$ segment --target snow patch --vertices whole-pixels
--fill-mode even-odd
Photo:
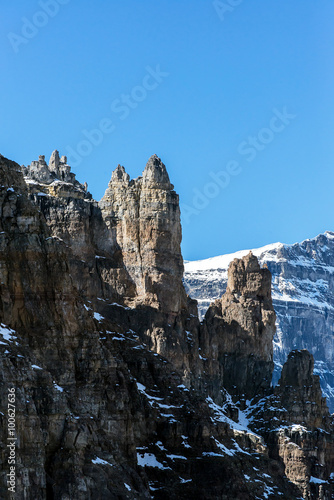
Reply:
[[[148,467],[157,468],[163,470],[170,469],[169,467],[165,467],[162,463],[159,462],[153,453],[137,453],[137,461],[139,466],[144,467]]]
[[[16,331],[11,329],[11,328],[3,324],[0,324],[0,334],[2,335],[3,339],[9,342],[16,340]]]
[[[179,455],[168,454],[167,456],[166,454],[166,457],[171,459],[173,460],[178,459],[187,460],[187,458],[183,456]]]
[[[310,483],[321,484],[328,484],[328,481],[323,480],[312,476],[310,478]]]
[[[97,458],[92,460],[93,465],[94,464],[103,465],[109,465],[111,467],[114,465],[110,463],[109,462],[102,459],[98,457]]]
[[[54,382],[53,381],[54,386],[59,392],[63,392],[65,390],[63,388],[58,385]]]

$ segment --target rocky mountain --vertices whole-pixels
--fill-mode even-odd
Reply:
[[[261,265],[267,265],[272,274],[272,291],[273,303],[277,318],[274,342],[274,360],[276,364],[275,382],[277,381],[282,367],[292,349],[307,349],[313,354],[315,361],[315,372],[320,376],[321,386],[331,411],[334,412],[334,232],[328,231],[314,238],[293,245],[273,244],[252,251],[258,258]],[[240,258],[247,254],[249,250],[198,261],[185,262],[184,284],[187,291],[193,298],[198,300],[200,317],[204,315],[211,302],[221,296],[226,290],[228,265],[236,258]]]
[[[270,272],[252,253],[230,264],[227,292],[210,305],[203,321],[199,320],[196,301],[188,297],[182,284],[183,268],[179,203],[163,162],[155,155],[150,158],[141,177],[131,181],[123,166],[116,167],[102,201],[96,202],[83,184],[76,180],[65,158],[54,151],[47,165],[44,155],[24,168],[0,155],[0,498],[21,500],[161,499],[298,499],[332,499],[334,480],[334,445],[333,422],[320,389],[318,376],[313,374],[313,357],[307,350],[293,350],[283,368],[281,378],[274,390],[271,384],[276,314],[272,305]]]

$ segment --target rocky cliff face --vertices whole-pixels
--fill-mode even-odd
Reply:
[[[314,368],[314,360],[312,355],[306,350],[297,350],[290,353],[287,361],[283,367],[281,377],[277,386],[274,392],[279,396],[282,407],[290,408],[289,418],[296,423],[313,427],[327,427],[329,420],[329,413],[325,398],[323,398],[318,376],[313,374]],[[299,399],[299,405],[296,403]]]
[[[186,306],[186,297],[182,283],[183,271],[183,262],[180,249],[181,239],[181,233],[179,199],[170,182],[165,166],[157,156],[153,155],[148,162],[142,176],[131,181],[125,171],[124,167],[118,166],[113,173],[107,190],[99,205],[101,207],[102,215],[122,252],[124,265],[136,286],[136,303],[143,303],[170,313],[175,316]]]
[[[178,197],[171,184],[165,166],[155,154],[150,158],[141,178],[130,180],[123,167],[118,166],[113,173],[106,193],[100,202],[93,201],[85,186],[76,181],[63,156],[59,161],[59,154],[56,150],[52,155],[48,167],[43,157],[23,170],[31,200],[39,206],[53,237],[61,238],[71,250],[69,258],[70,272],[86,297],[95,303],[97,310],[107,304],[116,303],[131,309],[136,307],[149,308],[141,323],[141,335],[156,352],[171,357],[189,373],[189,364],[186,354],[188,350],[182,326],[187,316],[187,298],[182,284],[183,262],[180,249],[181,231]]]
[[[334,277],[334,233],[329,231],[316,237],[294,245],[273,244],[253,251],[262,266],[266,263],[273,276],[272,287],[273,303],[277,318],[277,327],[274,343],[274,359],[276,366],[275,381],[277,381],[282,367],[292,349],[307,349],[313,354],[315,361],[315,371],[320,377],[322,389],[332,412],[334,411]],[[230,262],[235,258],[242,258],[249,251],[243,251],[198,262],[185,263],[185,286],[188,294],[199,301],[199,312],[203,317],[211,301],[222,296],[227,284],[227,270]]]
[[[131,181],[124,168],[119,165],[113,173],[105,194],[100,202],[95,202],[87,189],[87,185],[79,184],[66,162],[66,157],[59,158],[59,151],[54,151],[47,166],[43,156],[23,170],[31,198],[37,202],[53,235],[63,239],[72,249],[76,257],[80,257],[89,261],[90,273],[94,273],[91,267],[98,267],[105,286],[109,284],[112,290],[117,289],[117,283],[121,281],[119,293],[121,300],[130,305],[147,305],[170,314],[175,317],[186,305],[187,300],[182,283],[183,269],[183,262],[180,249],[181,237],[180,215],[178,195],[174,191],[164,164],[155,154],[149,160],[141,177]],[[105,259],[109,261],[106,266],[93,264],[94,259]]]
[[[8,486],[8,390],[15,389],[16,426],[15,463],[15,498],[40,500],[170,498],[228,499],[233,498],[319,498],[330,499],[332,494],[331,466],[333,445],[332,425],[316,380],[311,373],[312,363],[304,359],[297,363],[299,372],[292,397],[286,387],[295,369],[288,366],[277,389],[270,389],[271,341],[274,331],[274,314],[270,297],[270,273],[252,255],[233,263],[230,272],[229,289],[221,300],[212,305],[203,324],[198,321],[196,303],[187,297],[182,287],[181,234],[178,201],[163,163],[155,155],[150,159],[141,178],[131,181],[121,166],[116,169],[102,202],[94,201],[85,186],[76,181],[64,157],[54,152],[47,166],[43,156],[25,169],[0,156],[0,423],[0,497],[12,498]],[[291,454],[295,421],[305,426],[300,453]],[[235,373],[232,361],[238,362],[240,373]],[[231,387],[234,376],[239,387]],[[247,379],[257,386],[256,392]]]
[[[275,331],[275,314],[271,299],[271,274],[267,268],[260,268],[257,258],[250,253],[240,260],[234,259],[229,268],[227,290],[221,299],[217,299],[208,309],[203,324],[202,344],[204,356],[211,362],[216,362],[219,367],[221,375],[220,383],[229,393],[245,399],[252,399],[255,395],[270,389],[273,366],[273,339]]]
[[[309,499],[326,497],[327,478],[332,476],[334,465],[333,418],[330,416],[326,402],[322,395],[318,376],[313,374],[314,360],[312,355],[306,350],[295,350],[290,353],[286,362],[283,367],[281,377],[272,395],[265,398],[251,409],[248,414],[253,423],[253,428],[262,434],[270,445],[270,457],[280,458],[284,462],[286,476],[297,486],[303,498]]]

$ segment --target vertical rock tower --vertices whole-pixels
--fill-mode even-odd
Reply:
[[[183,261],[180,248],[181,234],[179,199],[170,180],[165,166],[157,155],[152,155],[149,160],[141,177],[131,180],[123,167],[119,165],[113,173],[107,189],[103,198],[99,203],[103,217],[111,233],[116,246],[121,250],[124,266],[135,283],[137,292],[136,302],[145,304],[169,313],[173,316],[178,314],[186,302],[186,295],[182,284],[183,268]]]
[[[207,357],[218,363],[220,372],[220,382],[231,393],[249,399],[270,388],[273,366],[273,338],[275,331],[275,314],[272,303],[271,294],[271,272],[266,268],[261,268],[256,257],[251,252],[241,259],[235,259],[230,265],[228,272],[228,283],[226,292],[221,299],[216,300],[209,308],[205,317],[204,324],[203,349]]]

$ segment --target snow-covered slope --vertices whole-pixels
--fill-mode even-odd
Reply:
[[[322,388],[332,412],[334,409],[334,232],[328,231],[314,238],[292,245],[277,243],[252,250],[262,265],[266,262],[273,276],[272,290],[274,306],[277,316],[277,331],[274,343],[274,353],[277,370],[284,363],[289,352],[293,349],[307,348],[315,357],[315,372],[320,375]],[[226,288],[228,264],[235,258],[241,258],[250,251],[246,250],[199,261],[185,262],[185,270],[184,281],[186,289],[190,296],[198,300],[200,314],[203,316],[211,302],[222,295]]]

